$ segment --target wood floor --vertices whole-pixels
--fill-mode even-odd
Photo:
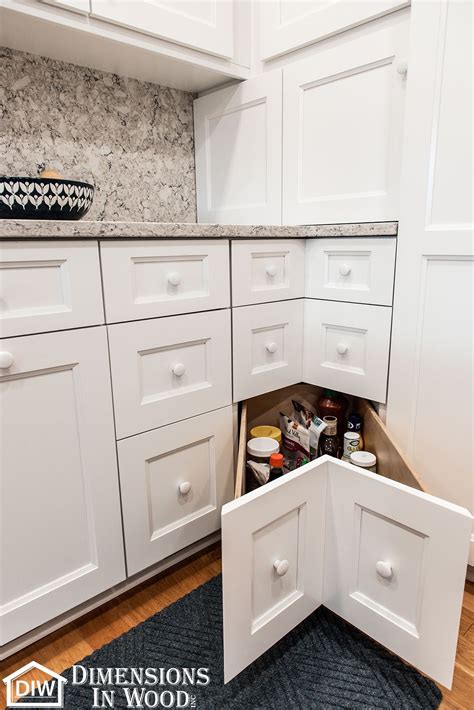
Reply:
[[[51,635],[0,663],[0,679],[33,659],[39,663],[59,673],[99,648],[207,581],[221,571],[220,544],[154,579],[145,583],[84,617],[73,622]],[[474,584],[466,582],[453,690],[442,689],[444,697],[441,709],[474,710]],[[4,685],[0,682],[0,707],[5,707]]]

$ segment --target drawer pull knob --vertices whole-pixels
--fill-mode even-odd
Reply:
[[[401,61],[397,63],[396,69],[397,73],[403,76],[407,74],[408,70],[408,65],[407,61]]]
[[[277,575],[281,577],[285,575],[287,572],[289,568],[289,564],[288,560],[275,560],[274,564],[273,562],[273,567]]]
[[[392,567],[390,563],[385,561],[378,561],[376,564],[376,571],[378,575],[385,579],[390,579],[392,576]]]
[[[181,495],[185,495],[189,493],[191,489],[191,484],[188,480],[179,484],[179,492]]]
[[[347,264],[344,263],[340,265],[339,269],[339,273],[343,276],[347,276],[349,275],[351,271],[351,267]]]
[[[338,343],[336,347],[337,351],[340,355],[344,355],[346,354],[348,350],[348,346],[345,343],[341,342],[339,343]]]
[[[266,267],[266,271],[267,275],[271,277],[275,277],[276,273],[277,273],[277,269],[275,265],[271,264]]]
[[[277,345],[275,342],[271,342],[266,344],[266,349],[269,353],[274,354],[277,350]]]
[[[177,377],[182,377],[184,374],[186,370],[185,366],[181,363],[177,363],[177,364],[173,366],[172,370],[173,374]]]
[[[7,351],[3,351],[1,352],[0,353],[0,369],[7,369],[11,367],[14,361],[13,355],[9,352]]]
[[[181,282],[181,276],[179,272],[172,272],[168,274],[167,279],[170,285],[177,287]]]

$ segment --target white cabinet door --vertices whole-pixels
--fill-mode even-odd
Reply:
[[[198,222],[216,222],[224,224],[281,224],[282,78],[282,71],[275,71],[196,99],[194,105],[197,206]]]
[[[233,329],[232,337],[233,343],[233,401],[237,402],[302,381],[304,299],[291,300],[236,308],[232,309]]]
[[[221,505],[232,497],[233,479],[233,429],[232,406],[189,419],[118,442],[118,449],[125,542],[128,574],[132,575],[219,529]]]
[[[397,25],[390,29],[339,44],[306,60],[294,63],[284,69],[283,92],[283,223],[295,224],[396,220],[398,216],[398,203],[401,142],[405,87],[406,25]]]
[[[163,242],[136,240],[101,242],[101,257],[107,322],[110,323],[224,308],[230,306],[230,288],[229,245],[227,241],[214,241],[204,240]]]
[[[233,0],[200,0],[196,2],[192,0],[136,0],[132,1],[116,0],[91,0],[91,9],[94,16],[152,35],[229,59],[233,57]]]
[[[319,300],[305,299],[304,332],[303,377],[305,382],[366,398],[379,402],[385,402],[386,397],[391,320],[391,308],[385,307]]]
[[[122,533],[106,331],[103,327],[23,337],[2,341],[0,350],[11,353],[12,365],[0,371],[1,530],[2,548],[1,563],[0,646],[106,590],[125,578]]]
[[[222,512],[222,542],[224,622],[224,678],[226,683],[263,653],[322,604],[326,494],[326,459],[286,475],[278,481],[271,483],[224,506]]]
[[[405,0],[372,0],[361,2],[350,0],[334,0],[330,2],[322,0],[264,0],[258,3],[260,12],[259,22],[260,30],[260,59],[266,60],[312,43],[334,34],[381,16],[409,3]]]
[[[326,456],[225,506],[222,515],[224,603],[224,662],[226,683],[322,603],[436,680],[450,688],[454,663],[472,518],[468,511],[393,481]]]
[[[67,9],[86,14],[90,13],[90,0],[41,0],[42,2]]]
[[[229,310],[216,311],[113,325],[108,327],[117,437],[120,439],[231,404],[231,334]]]

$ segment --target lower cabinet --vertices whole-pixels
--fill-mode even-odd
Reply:
[[[108,589],[125,578],[124,558],[107,342],[105,326],[7,339],[0,341],[0,392],[1,482],[0,514],[1,524],[0,646]]]
[[[118,448],[124,529],[128,576],[132,575],[193,543],[220,528],[220,513],[222,504],[231,499],[233,486],[233,427],[232,406],[224,408],[119,441]]]

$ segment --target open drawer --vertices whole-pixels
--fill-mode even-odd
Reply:
[[[292,397],[314,405],[320,390],[302,384],[249,401],[242,408],[236,499],[222,508],[222,544],[224,595],[224,663],[226,683],[322,604],[445,686],[451,687],[472,520],[469,511],[428,495],[386,434],[384,427],[367,402],[357,401],[357,409],[364,414],[364,447],[377,453],[380,476],[326,455],[244,496],[243,491],[246,433],[255,423],[276,423],[271,414],[280,410],[288,412]]]

